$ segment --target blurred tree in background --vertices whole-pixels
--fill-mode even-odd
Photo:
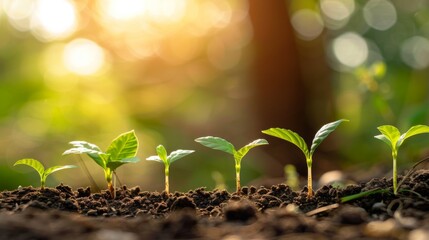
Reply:
[[[174,166],[171,172],[172,190],[185,190],[201,186],[215,187],[212,172],[220,172],[229,187],[234,185],[234,163],[221,153],[207,151],[193,142],[194,138],[207,135],[225,137],[240,146],[261,135],[260,130],[271,127],[291,128],[309,139],[321,125],[337,118],[349,118],[351,122],[344,126],[334,138],[323,145],[315,164],[322,171],[352,164],[372,165],[376,162],[390,166],[388,154],[373,138],[380,124],[394,124],[404,129],[414,124],[428,124],[429,1],[423,0],[409,2],[380,0],[359,1],[347,0],[294,1],[224,0],[105,0],[101,1],[41,0],[0,0],[0,157],[1,189],[34,183],[35,176],[24,174],[25,169],[11,169],[12,163],[21,158],[32,157],[50,165],[57,164],[79,163],[78,158],[60,156],[70,140],[86,140],[105,148],[112,138],[131,129],[135,129],[141,144],[138,156],[142,159],[154,154],[155,145],[162,144],[168,149],[194,149],[198,152]],[[278,177],[284,164],[291,163],[304,166],[305,162],[300,153],[286,143],[268,138],[271,145],[252,154],[243,164],[243,184],[259,176]],[[117,170],[121,182],[151,190],[163,190],[162,166],[145,161]],[[90,184],[82,169],[75,169],[56,176],[55,182],[64,182],[75,187]],[[404,153],[408,163],[423,154],[425,141],[414,141]],[[85,163],[101,187],[103,177],[96,165],[83,156]]]

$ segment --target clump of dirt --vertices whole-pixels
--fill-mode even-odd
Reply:
[[[324,186],[316,191],[313,198],[307,199],[307,188],[295,193],[288,186],[281,184],[270,187],[243,187],[239,193],[232,193],[222,190],[208,191],[202,187],[185,193],[177,192],[171,194],[143,191],[138,187],[129,188],[125,186],[117,190],[116,198],[112,199],[109,192],[91,193],[90,188],[79,188],[74,191],[69,187],[61,184],[55,188],[47,188],[43,190],[31,187],[25,187],[12,191],[4,191],[0,193],[0,239],[145,239],[268,239],[288,237],[303,239],[406,239],[419,233],[429,238],[429,170],[419,170],[406,179],[399,194],[395,196],[390,190],[357,199],[348,203],[341,203],[341,198],[364,191],[381,188],[386,189],[391,188],[391,179],[381,178],[343,188]]]

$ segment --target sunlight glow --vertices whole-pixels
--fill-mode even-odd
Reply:
[[[107,0],[105,1],[101,1],[103,10],[110,16],[118,20],[126,20],[134,18],[145,12],[145,2],[143,1],[127,0]]]
[[[60,38],[66,37],[70,35],[74,32],[77,25],[77,21],[76,10],[73,4],[68,0],[39,0],[33,14],[32,23],[32,30],[36,37],[49,41]]]
[[[356,67],[360,65],[366,61],[368,57],[368,46],[366,41],[359,35],[355,33],[351,32],[346,32],[333,40],[332,45],[332,50],[334,55],[339,62],[344,65],[350,67]]]
[[[95,74],[102,68],[105,63],[105,55],[103,49],[99,45],[92,41],[85,39],[76,39],[66,45],[64,49],[63,56],[63,61],[66,68],[70,71],[79,75],[90,75]]]
[[[187,3],[183,0],[148,0],[144,1],[126,0],[108,0],[106,1],[98,1],[98,7],[100,12],[111,18],[116,21],[127,21],[139,19],[141,20],[143,19],[150,20],[156,22],[163,22],[176,21],[182,17]]]

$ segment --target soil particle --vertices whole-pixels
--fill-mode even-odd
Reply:
[[[174,200],[174,201],[171,206],[171,210],[173,211],[177,211],[178,210],[187,208],[195,210],[196,208],[196,206],[192,198],[190,198],[185,196],[181,196]]]
[[[224,213],[226,221],[233,222],[241,222],[246,223],[251,221],[252,220],[256,219],[256,216],[257,210],[253,205],[252,203],[246,200],[241,200],[243,201],[231,201],[224,209]]]

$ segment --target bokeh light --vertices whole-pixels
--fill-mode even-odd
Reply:
[[[72,2],[68,0],[38,0],[31,21],[31,29],[35,36],[42,40],[50,41],[54,39],[58,39],[67,37],[71,35],[75,30],[77,25],[77,17],[75,8]]]
[[[354,0],[320,0],[320,8],[323,15],[325,24],[327,28],[332,29],[337,29],[342,27],[346,25],[351,16],[354,12],[355,6]]]
[[[36,1],[32,0],[3,0],[1,3],[10,23],[18,30],[21,31],[28,31],[30,28],[30,19],[36,5]]]
[[[415,69],[423,69],[429,66],[429,39],[419,36],[413,36],[405,41],[402,45],[401,50],[401,57],[404,62],[409,66]]]
[[[383,31],[388,29],[392,27],[396,23],[397,19],[397,15],[395,7],[390,1],[384,0],[369,0],[363,8],[363,15],[365,20],[368,25],[377,30]]]
[[[67,69],[72,72],[81,75],[91,75],[96,73],[102,68],[105,63],[105,55],[103,49],[98,45],[94,42],[86,39],[76,39],[66,45],[64,49],[63,58],[64,64]]]
[[[334,55],[338,61],[340,63],[348,67],[356,67],[360,65],[366,61],[368,57],[368,46],[365,40],[359,35],[350,31],[339,36],[333,40],[332,45],[332,50]]]
[[[117,20],[128,20],[137,17],[141,14],[145,12],[145,1],[122,0],[108,0],[100,2],[100,6],[105,13]]]
[[[324,24],[321,18],[320,14],[315,11],[308,9],[297,10],[292,16],[291,19],[291,23],[300,38],[304,40],[312,40],[318,37],[322,32],[324,28]]]

